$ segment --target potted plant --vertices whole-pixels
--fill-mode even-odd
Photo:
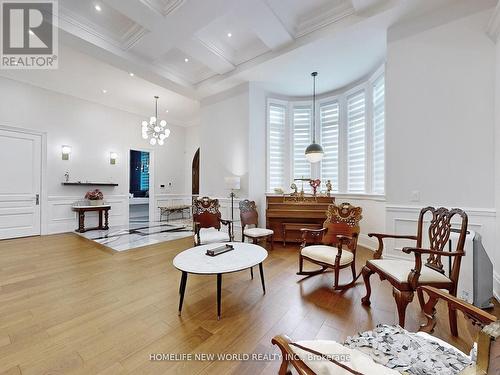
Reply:
[[[103,203],[103,194],[99,189],[95,189],[95,190],[88,191],[85,196],[91,206],[95,206],[102,205]]]

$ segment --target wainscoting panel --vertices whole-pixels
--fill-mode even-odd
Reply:
[[[70,208],[74,203],[82,199],[80,196],[48,196],[48,226],[47,230],[48,234],[54,234],[74,231],[78,226],[78,221],[75,212]],[[104,200],[112,206],[109,212],[109,221],[111,226],[118,225],[125,225],[128,221],[128,197],[125,195],[107,195]],[[97,226],[98,222],[97,212],[86,213],[86,226]]]

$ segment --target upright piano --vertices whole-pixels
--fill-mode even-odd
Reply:
[[[301,242],[301,235],[300,228],[308,228],[317,229],[321,228],[326,218],[326,212],[329,205],[335,202],[334,197],[305,195],[298,195],[266,195],[266,227],[274,231],[274,240],[284,242]]]

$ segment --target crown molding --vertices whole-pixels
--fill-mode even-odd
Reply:
[[[490,38],[496,43],[498,43],[500,39],[500,1],[496,6],[487,28],[487,33]]]
[[[96,30],[102,30],[102,28],[68,9],[64,8],[59,13],[58,18],[63,21],[79,29],[83,32],[98,38],[116,47],[126,50],[130,48],[149,31],[135,22],[124,34],[122,38],[117,39],[110,35]]]
[[[155,11],[165,17],[169,14],[174,11],[182,5],[186,1],[184,0],[141,0],[141,2],[148,6],[151,9]]]
[[[356,12],[350,1],[344,1],[340,4],[333,7],[324,7],[314,16],[301,19],[296,27],[296,32],[293,38],[299,38],[310,33],[327,26],[353,14]]]

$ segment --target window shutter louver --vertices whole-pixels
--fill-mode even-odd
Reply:
[[[385,126],[385,81],[384,76],[382,76],[376,80],[373,86],[373,161],[372,184],[373,193],[379,194],[383,194],[385,189]]]
[[[286,109],[285,105],[269,104],[268,123],[269,128],[268,133],[268,190],[272,191],[276,188],[280,188],[285,189],[284,179],[285,157],[285,131]]]
[[[293,107],[293,178],[311,178],[311,165],[307,160],[305,156],[305,150],[311,142],[311,119],[312,111],[310,107],[302,106],[304,107]],[[309,191],[310,187],[308,183],[304,183],[304,191]],[[297,184],[300,190],[302,185]]]
[[[348,179],[347,184],[348,192],[357,193],[361,193],[365,192],[365,170],[366,166],[365,157],[365,125],[366,127],[365,95],[364,90],[351,95],[347,99],[347,177]]]
[[[339,106],[338,102],[331,102],[320,105],[320,110],[321,144],[325,153],[322,161],[321,162],[321,179],[324,184],[327,180],[331,180],[334,191],[338,191],[339,185],[339,178],[338,180],[339,171]]]

